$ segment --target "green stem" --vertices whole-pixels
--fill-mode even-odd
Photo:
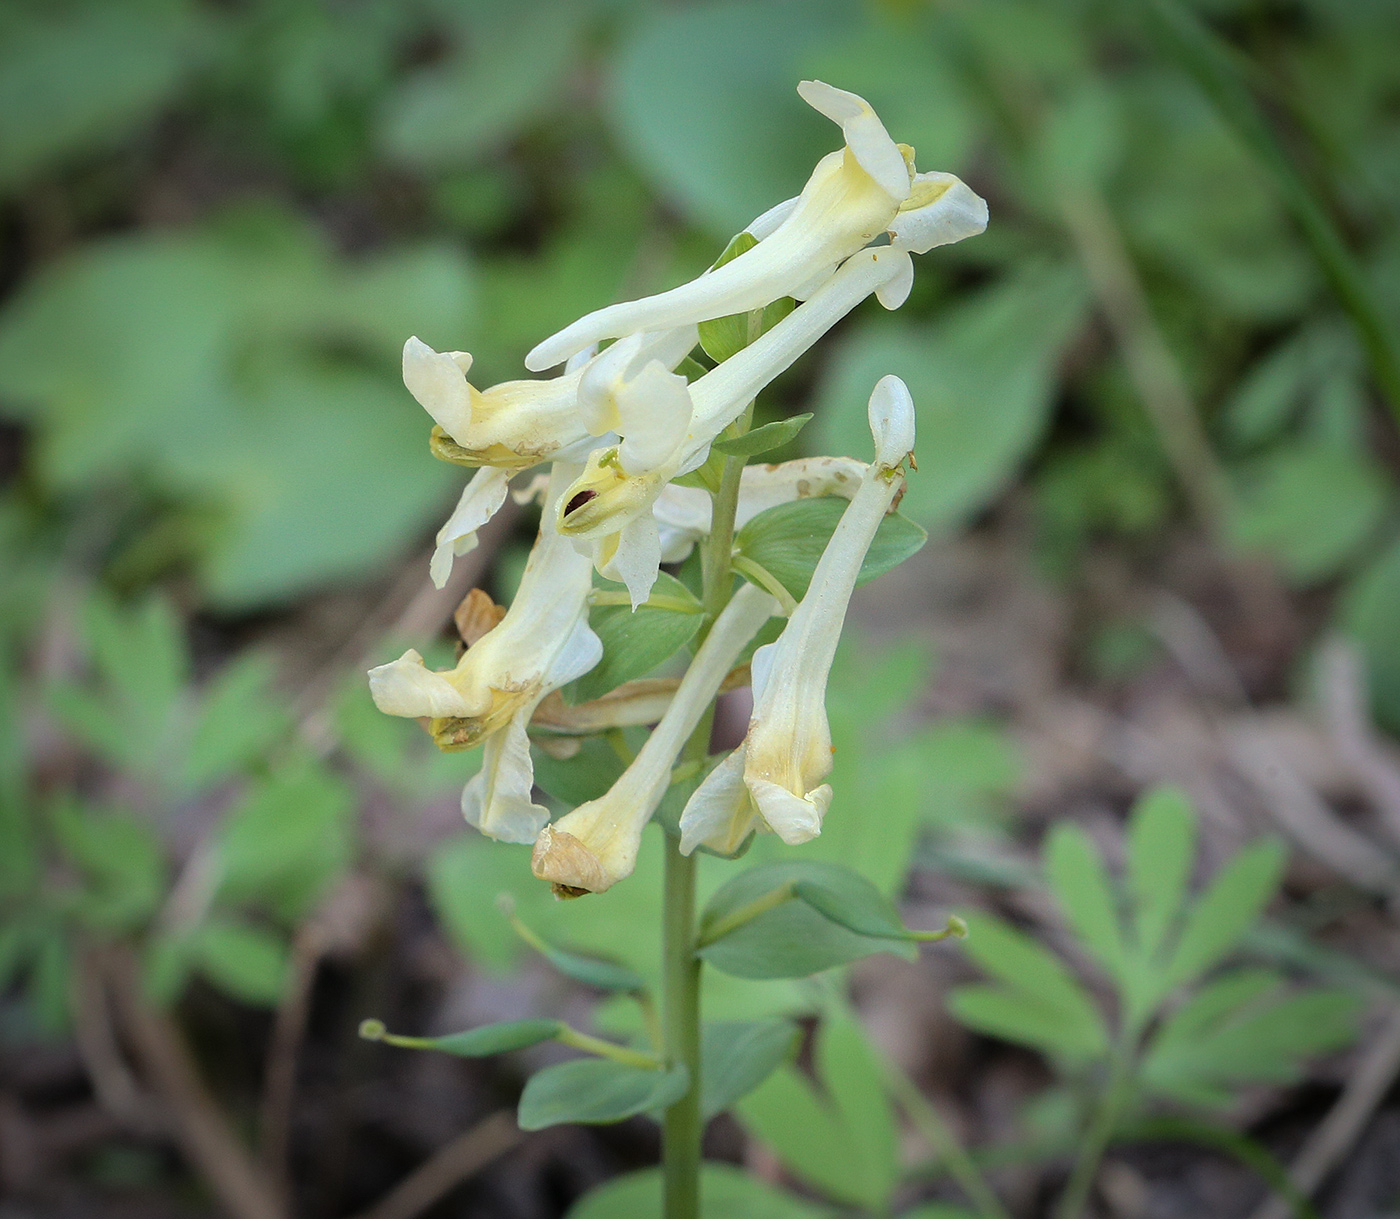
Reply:
[[[662,1037],[666,1062],[686,1066],[691,1082],[687,1093],[664,1113],[663,1126],[664,1219],[698,1219],[700,1173],[704,1124],[700,1107],[700,960],[696,954],[695,859],[680,853],[678,840],[667,834],[664,879]],[[702,550],[703,604],[707,616],[697,646],[729,600],[733,581],[731,562],[739,485],[744,458],[728,457],[725,463],[718,492],[712,498],[712,526]],[[713,720],[713,705],[692,734],[683,753],[683,763],[703,764],[707,756]],[[752,411],[752,403],[735,427],[739,434],[747,430]]]
[[[1085,1207],[1104,1153],[1112,1138],[1130,1096],[1133,1082],[1133,1051],[1136,1035],[1122,1037],[1113,1052],[1108,1080],[1089,1128],[1080,1144],[1078,1153],[1068,1181],[1054,1213],[1054,1219],[1079,1219]]]
[[[554,1039],[559,1042],[577,1049],[627,1065],[659,1070],[664,1064],[653,1055],[623,1047],[565,1025]]]
[[[695,953],[695,859],[680,853],[678,840],[667,834],[664,879],[663,942],[663,1039],[666,1062],[685,1066],[690,1074],[690,1086],[686,1094],[665,1112],[663,1124],[664,1219],[699,1219],[699,1178],[703,1124],[700,1108],[700,962]]]

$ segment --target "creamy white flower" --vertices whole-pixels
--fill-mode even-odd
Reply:
[[[776,642],[758,650],[752,663],[755,704],[745,741],[707,777],[693,795],[681,817],[682,851],[688,853],[701,844],[731,854],[755,826],[770,829],[791,845],[816,837],[832,797],[831,787],[822,781],[831,770],[831,739],[825,708],[826,685],[850,598],[867,551],[880,524],[904,481],[900,465],[913,442],[913,403],[901,380],[888,375],[878,383],[870,400],[869,414],[877,457],[842,516],[812,576],[809,589]]]
[[[745,466],[742,472],[736,510],[735,527],[740,528],[763,510],[804,497],[837,496],[848,499],[855,494],[868,466],[852,458],[823,456],[797,459],[779,464]],[[711,531],[712,497],[704,489],[671,483],[662,490],[652,508],[658,526],[663,563],[679,562],[689,554],[694,544]]]
[[[480,392],[466,380],[473,358],[465,352],[438,353],[415,337],[404,343],[403,376],[406,387],[436,422],[433,447],[438,456],[458,464],[472,466],[491,465],[518,471],[547,460],[572,458],[578,446],[591,447],[595,435],[585,424],[586,412],[580,410],[580,387],[588,378],[594,402],[606,397],[614,384],[655,362],[664,376],[696,345],[695,327],[684,326],[656,333],[631,335],[603,352],[572,364],[565,373],[552,379],[506,381]]]
[[[662,556],[651,506],[671,479],[703,464],[713,440],[744,410],[757,393],[810,348],[831,326],[872,293],[888,308],[897,308],[906,299],[912,280],[912,263],[907,251],[882,246],[856,253],[804,303],[751,344],[680,391],[687,395],[691,407],[684,436],[661,463],[650,469],[625,468],[619,447],[600,448],[591,453],[583,473],[558,501],[558,529],[569,536],[594,542],[594,561],[602,573],[624,573],[635,605],[646,599]]]
[[[785,296],[808,297],[841,262],[886,231],[905,248],[918,252],[982,231],[986,224],[984,203],[977,221],[977,197],[950,174],[914,174],[911,149],[892,140],[870,106],[861,97],[818,81],[804,81],[797,88],[802,99],[841,126],[846,146],[820,160],[801,195],[767,212],[746,229],[759,243],[729,262],[679,287],[648,298],[616,304],[590,314],[542,342],[526,356],[526,366],[536,372],[553,366],[592,342],[607,337],[698,322],[760,308]]]
[[[432,735],[441,748],[456,750],[487,744],[482,771],[470,781],[463,795],[463,808],[468,820],[488,835],[509,841],[530,842],[547,820],[547,811],[528,800],[533,777],[524,731],[536,706],[548,693],[590,670],[601,657],[601,644],[588,625],[588,602],[592,581],[591,562],[553,529],[548,505],[516,597],[500,622],[467,650],[453,671],[430,672],[416,651],[369,671],[371,693],[380,710],[393,715],[430,718]],[[556,465],[548,492],[556,499],[577,472],[577,466]]]
[[[477,546],[477,531],[491,519],[504,503],[513,470],[482,466],[469,481],[452,514],[436,536],[434,553],[430,562],[430,575],[435,586],[442,589],[450,576],[455,557],[468,553]]]
[[[668,789],[676,759],[742,651],[777,606],[772,597],[754,586],[745,584],[722,611],[686,673],[659,723],[627,769],[603,796],[582,805],[541,830],[532,857],[532,871],[568,896],[582,891],[602,892],[633,872],[643,830]]]

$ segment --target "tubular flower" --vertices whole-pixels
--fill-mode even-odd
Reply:
[[[807,497],[838,496],[849,500],[859,487],[868,466],[852,458],[823,456],[797,459],[785,463],[743,467],[736,509],[735,528],[739,528],[767,508]],[[659,528],[662,562],[681,562],[690,552],[694,544],[711,531],[712,498],[703,489],[671,483],[663,489],[652,507]]]
[[[625,466],[620,445],[591,452],[583,473],[558,501],[557,528],[567,536],[594,542],[594,561],[601,573],[626,583],[635,606],[645,600],[655,579],[662,554],[652,505],[670,480],[704,463],[713,440],[741,413],[758,392],[802,355],[837,321],[872,293],[888,308],[897,308],[906,299],[912,283],[912,262],[907,251],[885,247],[861,251],[847,260],[807,301],[748,346],[688,386],[668,386],[689,399],[686,431],[664,459],[652,469]],[[670,409],[658,412],[654,426],[673,434]],[[653,426],[642,416],[642,426]]]
[[[825,710],[825,688],[851,594],[867,550],[903,482],[901,464],[914,443],[914,409],[907,389],[897,377],[887,375],[878,383],[870,399],[869,416],[875,440],[876,458],[839,522],[812,576],[808,593],[793,612],[778,642],[759,649],[752,662],[755,703],[746,739],[704,781],[689,800],[680,820],[682,852],[689,853],[702,844],[726,854],[733,853],[756,825],[772,830],[791,845],[816,837],[833,792],[822,780],[831,770],[831,738]]]
[[[526,357],[526,366],[535,372],[554,366],[591,343],[608,337],[693,323],[760,308],[785,296],[807,297],[840,263],[887,231],[898,246],[918,252],[980,232],[986,225],[986,205],[953,175],[914,173],[912,148],[893,142],[871,107],[861,97],[818,81],[804,81],[797,86],[800,97],[815,109],[841,126],[846,146],[821,159],[799,197],[770,210],[747,230],[759,243],[726,264],[670,291],[635,301],[616,304],[589,314],[536,346]]]
[[[694,327],[681,327],[656,334],[635,334],[552,379],[506,381],[481,392],[467,381],[473,358],[464,352],[438,353],[415,337],[406,342],[403,354],[404,384],[435,421],[432,444],[435,454],[455,464],[521,470],[551,459],[601,433],[588,431],[580,404],[580,384],[590,375],[595,399],[607,392],[609,380],[594,370],[601,361],[614,379],[657,362],[664,374],[682,359],[696,343]]]
[[[391,715],[429,718],[430,730],[440,749],[458,750],[486,744],[482,768],[463,792],[463,811],[468,821],[490,836],[513,842],[531,842],[548,819],[546,810],[530,801],[533,773],[525,729],[535,708],[547,694],[591,669],[601,657],[601,643],[588,625],[588,599],[591,588],[591,563],[551,527],[547,505],[541,531],[530,556],[517,596],[502,620],[466,651],[453,671],[429,671],[416,651],[369,671],[371,694],[380,710]],[[578,469],[558,462],[551,477],[549,496],[556,499]]]
[[[633,872],[643,830],[668,789],[677,756],[721,686],[742,650],[777,607],[773,597],[754,586],[746,584],[719,615],[653,733],[624,773],[602,797],[584,804],[539,831],[530,866],[538,878],[551,882],[560,896],[577,896],[584,892],[602,892]]]

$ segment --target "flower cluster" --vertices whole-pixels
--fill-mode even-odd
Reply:
[[[483,834],[533,845],[532,870],[562,894],[604,891],[633,870],[643,828],[670,788],[681,752],[768,619],[788,613],[780,637],[751,656],[754,711],[743,743],[701,780],[680,817],[681,849],[734,853],[754,830],[774,832],[791,844],[815,837],[832,796],[825,686],[849,599],[877,529],[899,496],[914,438],[914,405],[898,377],[882,378],[869,399],[875,461],[822,457],[742,469],[732,504],[739,525],[766,509],[803,497],[837,495],[849,501],[798,604],[771,580],[744,583],[706,623],[692,662],[680,682],[635,682],[590,705],[566,709],[555,691],[594,668],[604,648],[589,624],[595,573],[624,585],[633,611],[648,601],[662,562],[678,562],[711,533],[716,493],[687,475],[703,473],[716,441],[733,432],[758,394],[859,303],[873,294],[887,310],[900,307],[913,285],[912,255],[983,231],[986,204],[952,174],[916,171],[913,149],[894,142],[864,99],[821,82],[805,81],[797,89],[807,103],[841,127],[845,146],[820,160],[800,195],[769,210],[745,229],[743,252],[676,289],[594,311],[539,344],[525,358],[532,372],[564,365],[554,378],[505,382],[482,391],[469,383],[470,354],[436,352],[414,337],[404,348],[404,383],[434,420],[431,448],[443,460],[477,469],[438,538],[430,573],[439,587],[503,502],[513,476],[544,465],[541,525],[518,594],[448,672],[431,672],[415,650],[370,672],[371,692],[382,712],[423,719],[441,749],[484,747],[483,766],[463,791],[463,813]],[[654,722],[650,737],[609,792],[554,821],[534,799],[530,731],[562,720],[589,731]],[[751,317],[750,341],[706,372],[689,360],[703,324],[736,315]],[[769,306],[788,298],[791,309],[765,329]]]

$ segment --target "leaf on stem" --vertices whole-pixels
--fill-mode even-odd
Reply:
[[[532,1076],[527,1082],[519,1103],[518,1119],[521,1129],[534,1130],[565,1123],[596,1124],[614,1123],[643,1112],[667,1108],[684,1096],[689,1086],[689,1074],[681,1064],[660,1070],[629,1065],[602,1058],[585,1058],[548,1067]]]

